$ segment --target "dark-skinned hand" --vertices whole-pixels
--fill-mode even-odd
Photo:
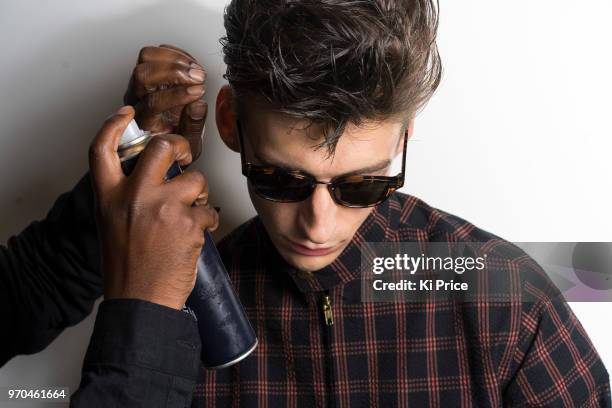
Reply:
[[[205,90],[206,72],[193,56],[181,49],[171,45],[163,44],[157,47],[149,46],[140,49],[137,64],[133,70],[128,87],[124,96],[124,104],[135,106],[136,114],[135,118],[141,129],[150,131],[153,135],[162,134],[179,134],[185,137],[189,142],[194,161],[199,157],[202,147],[202,136],[208,109],[207,103],[202,100]]]
[[[180,310],[195,285],[197,259],[204,244],[204,229],[215,230],[218,225],[218,213],[207,204],[208,190],[206,178],[200,171],[190,170],[167,181],[163,178],[174,161],[184,166],[192,161],[189,142],[182,136],[171,134],[155,136],[141,153],[135,168],[129,177],[124,175],[117,150],[121,136],[135,112],[131,106],[124,106],[115,114],[107,119],[90,146],[89,159],[91,177],[96,199],[96,219],[101,245],[102,265],[105,299],[124,298],[141,299]]]

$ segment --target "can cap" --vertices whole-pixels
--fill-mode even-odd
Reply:
[[[127,127],[124,131],[120,140],[119,145],[121,147],[126,147],[140,142],[144,138],[149,137],[149,132],[144,131],[140,129],[138,125],[133,118],[129,123]]]

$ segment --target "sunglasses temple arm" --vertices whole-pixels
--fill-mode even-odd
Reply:
[[[400,178],[398,182],[399,187],[402,187],[404,183],[405,174],[406,158],[407,145],[408,137],[408,132],[407,129],[404,135],[404,141],[402,161],[402,167],[401,171]]]
[[[241,163],[242,172],[244,173],[246,166],[245,161],[244,146],[241,128],[241,124],[239,120],[237,118],[236,123],[236,125],[238,136],[240,153]]]

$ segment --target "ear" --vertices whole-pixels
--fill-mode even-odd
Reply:
[[[408,139],[410,139],[412,137],[414,130],[414,116],[410,118],[408,126]]]
[[[232,91],[229,84],[225,84],[220,88],[216,101],[216,122],[219,133],[223,141],[227,146],[227,147],[236,152],[240,151],[239,143],[237,135],[236,122],[236,116],[233,107],[234,100]]]

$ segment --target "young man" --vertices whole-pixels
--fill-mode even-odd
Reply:
[[[413,130],[414,116],[438,86],[441,69],[435,41],[438,14],[431,0],[316,1],[261,1],[233,0],[225,11],[226,36],[222,40],[229,84],[217,94],[216,123],[226,145],[241,155],[242,171],[248,179],[249,193],[258,214],[223,239],[218,247],[259,339],[259,347],[240,363],[223,370],[205,371],[194,393],[194,406],[322,407],[429,406],[610,406],[608,374],[579,322],[537,264],[516,247],[458,217],[431,207],[416,197],[395,192],[404,174],[390,173],[390,160],[403,154]],[[495,278],[522,282],[518,302],[373,303],[360,301],[360,267],[362,243],[387,241],[426,242],[466,241],[487,243],[494,248],[502,267]]]

